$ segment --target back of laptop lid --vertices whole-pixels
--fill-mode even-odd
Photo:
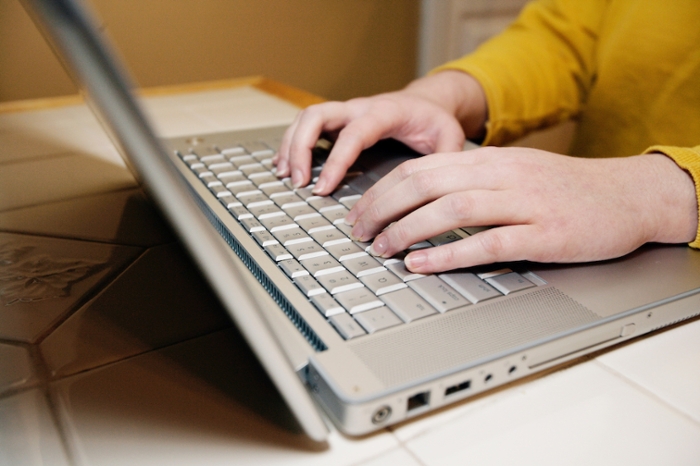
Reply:
[[[72,76],[87,95],[94,110],[121,147],[123,154],[128,154],[128,163],[174,227],[252,348],[306,433],[314,440],[323,441],[329,432],[307,391],[292,368],[245,284],[241,274],[249,272],[232,255],[188,194],[188,188],[171,162],[130,92],[126,75],[118,66],[104,40],[100,38],[85,7],[76,0],[21,0],[24,6],[49,41]]]

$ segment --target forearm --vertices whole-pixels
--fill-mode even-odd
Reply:
[[[405,91],[433,102],[441,106],[449,113],[455,116],[460,123],[467,139],[481,139],[485,133],[485,124],[488,118],[488,110],[484,90],[477,80],[467,73],[453,70],[446,70],[414,81],[406,87]]]

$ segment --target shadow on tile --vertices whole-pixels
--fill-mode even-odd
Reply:
[[[179,244],[174,243],[149,249],[101,293],[72,315],[41,343],[40,348],[51,373],[59,377],[76,373],[224,328],[232,325],[228,315]]]
[[[0,212],[0,230],[60,237],[91,240],[128,245],[151,246],[174,241],[174,236],[169,226],[140,189],[129,189],[122,191],[95,195],[23,208]]]
[[[141,248],[100,243],[5,233],[0,232],[0,307],[2,314],[0,321],[0,338],[34,343],[108,281],[141,253]]]
[[[238,331],[231,328],[65,379],[53,384],[63,415],[67,417],[72,436],[90,464],[99,464],[101,458],[111,458],[118,463],[125,460],[144,461],[148,459],[165,464],[186,463],[189,455],[195,460],[223,455],[239,460],[249,450],[275,456],[293,451],[324,451],[328,445],[315,443],[303,434],[293,416]]]

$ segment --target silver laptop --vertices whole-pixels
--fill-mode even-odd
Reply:
[[[463,399],[648,332],[700,314],[700,253],[684,246],[648,245],[621,259],[581,265],[501,264],[428,276],[412,274],[405,269],[401,255],[384,261],[367,255],[367,244],[352,242],[342,218],[369,186],[399,163],[417,155],[400,144],[386,140],[363,154],[333,196],[314,197],[308,188],[296,189],[273,175],[271,160],[285,128],[274,127],[224,133],[194,135],[162,141],[157,138],[129,91],[128,81],[86,12],[76,0],[22,0],[83,89],[139,179],[177,231],[309,437],[322,442],[329,432],[318,407],[346,434],[361,435]],[[477,233],[478,229],[465,228],[447,232],[412,247],[433,247]],[[327,144],[319,143],[315,155],[315,171],[319,171],[328,152]]]

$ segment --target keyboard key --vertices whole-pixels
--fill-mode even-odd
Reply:
[[[387,269],[371,256],[367,255],[346,260],[342,263],[346,268],[358,278],[367,275],[383,271]]]
[[[315,232],[310,235],[323,246],[326,247],[336,244],[345,243],[351,240],[337,229],[333,228],[334,229],[328,229]]]
[[[263,202],[267,203],[270,200],[265,194],[258,190],[244,192],[236,194],[237,199],[244,205],[248,207],[251,205],[260,205],[259,203]]]
[[[334,273],[345,270],[338,261],[329,255],[303,260],[301,264],[310,274],[316,277],[326,274]]]
[[[273,196],[291,193],[285,185],[280,182],[280,184],[269,183],[265,183],[258,185],[259,189],[272,199]]]
[[[415,292],[408,288],[404,289],[382,295],[380,299],[405,322],[408,323],[413,321],[430,315],[437,314],[437,311],[431,306]]]
[[[238,203],[234,203],[228,207],[229,212],[239,221],[244,219],[254,217],[242,204]]]
[[[342,271],[329,274],[323,274],[317,277],[319,283],[327,289],[329,293],[334,295],[336,294],[363,287],[363,284],[354,277],[351,273],[344,269]]]
[[[344,220],[348,213],[350,213],[348,209],[341,205],[336,208],[321,210],[321,214],[333,224],[344,224]]]
[[[330,317],[334,315],[341,314],[345,314],[345,311],[342,306],[339,305],[332,296],[327,293],[321,293],[323,294],[318,294],[311,297],[311,301],[322,314],[326,317]]]
[[[308,275],[309,273],[299,262],[294,259],[287,259],[279,262],[279,266],[285,273],[289,278],[294,278],[305,275]]]
[[[417,293],[441,313],[471,304],[464,297],[435,275],[425,277],[411,281],[407,284]]]
[[[347,340],[361,336],[366,334],[365,330],[347,313],[332,315],[329,320],[343,338]]]
[[[375,293],[378,296],[407,287],[405,283],[395,275],[387,270],[373,274],[367,275],[361,278],[362,283]]]
[[[296,277],[293,281],[299,288],[307,297],[311,297],[319,294],[326,293],[326,290],[310,275],[301,275],[303,276]]]
[[[377,298],[370,290],[364,287],[336,294],[334,297],[349,313],[353,314],[384,306],[384,302]]]
[[[232,197],[233,197],[233,194],[223,186],[221,185],[214,185],[209,187],[209,189],[212,193],[216,195],[217,198]]]
[[[401,319],[397,316],[387,307],[382,307],[357,314],[355,318],[360,325],[370,334],[398,325],[402,323]]]
[[[337,259],[342,262],[345,260],[364,256],[368,254],[358,246],[351,242],[346,242],[344,243],[336,244],[326,247],[329,253]]]
[[[384,265],[387,269],[391,271],[405,282],[407,282],[421,278],[426,277],[426,275],[412,272],[407,269],[403,260],[399,261],[395,261],[391,263],[387,263]]]
[[[276,216],[287,215],[271,201],[267,201],[264,203],[256,205],[249,205],[248,209],[256,218],[261,219]]]
[[[230,158],[231,157],[237,156],[245,154],[245,149],[244,151],[243,147],[238,146],[234,146],[232,147],[227,147],[222,149],[221,152],[223,155]]]
[[[434,246],[438,246],[451,243],[459,240],[463,238],[457,231],[449,231],[431,238],[427,241]],[[465,234],[464,236],[469,236]]]
[[[213,164],[214,165],[223,163],[227,163],[227,162],[223,155],[218,153],[211,155],[202,156],[202,155],[198,153],[200,156],[200,161],[211,168]]]
[[[265,230],[256,231],[251,234],[262,247],[278,243],[278,240],[269,232]]]
[[[274,237],[282,244],[286,247],[286,246],[307,241],[312,241],[312,238],[307,235],[302,229],[296,226],[295,227],[278,230],[273,232]]]
[[[333,225],[324,218],[319,215],[319,216],[304,218],[297,220],[297,222],[301,228],[303,228],[306,232],[310,234],[321,230],[334,228]]]
[[[535,286],[533,283],[526,279],[516,272],[512,272],[485,279],[487,282],[492,285],[501,292],[506,295],[508,294]]]
[[[247,217],[240,220],[241,225],[250,233],[265,230],[265,227],[258,220],[251,216],[252,217]]]
[[[311,242],[306,242],[297,244],[293,244],[287,247],[287,249],[297,260],[302,261],[306,259],[309,259],[326,255],[329,253],[322,248],[319,244],[313,241],[309,241]]]
[[[229,158],[229,161],[239,168],[242,166],[253,164],[257,163],[255,159],[252,157],[248,155],[237,155],[239,156],[234,156]]]
[[[470,301],[474,304],[486,300],[503,295],[490,285],[471,273],[465,272],[448,272],[437,275]]]
[[[267,253],[277,262],[285,260],[292,259],[292,256],[281,244],[277,243],[276,244],[272,244],[264,247]]]
[[[318,211],[323,212],[323,209],[343,207],[334,198],[328,197],[313,196],[306,198],[306,202]]]
[[[243,174],[239,171],[232,171],[228,172],[217,174],[217,178],[222,181],[225,185],[229,183],[235,182],[246,181],[246,179]]]
[[[287,203],[281,205],[282,209],[291,217],[296,221],[306,218],[317,217],[322,217],[316,210],[309,206],[305,203],[298,203]],[[281,204],[276,197],[272,199],[277,205]]]
[[[285,214],[285,215],[271,217],[260,219],[260,222],[268,229],[272,232],[292,228],[297,228],[298,226],[290,217]]]

